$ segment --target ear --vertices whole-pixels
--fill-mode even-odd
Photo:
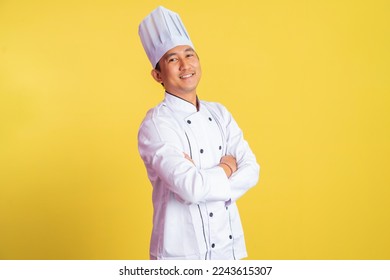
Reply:
[[[161,84],[162,83],[161,72],[155,69],[154,68],[151,72],[152,77],[159,83]]]

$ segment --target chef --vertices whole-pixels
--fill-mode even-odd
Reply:
[[[165,90],[165,98],[159,105],[148,111],[139,129],[138,140],[139,151],[145,165],[149,179],[153,187],[152,197],[154,210],[150,252],[150,259],[240,259],[247,256],[244,236],[236,201],[258,182],[259,174],[259,166],[253,153],[244,139],[243,134],[232,116],[225,107],[218,103],[207,102],[198,99],[197,88],[202,73],[198,56],[186,30],[178,14],[160,6],[149,14],[139,25],[139,34],[144,48],[153,68],[151,74],[157,82],[162,84]]]

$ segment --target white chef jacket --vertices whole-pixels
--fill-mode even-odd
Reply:
[[[149,179],[153,186],[153,227],[150,248],[151,259],[240,259],[247,256],[243,232],[239,214],[235,201],[258,182],[260,168],[255,157],[244,138],[242,132],[229,112],[221,104],[199,101],[199,110],[190,102],[165,92],[165,99],[157,106],[148,112],[139,129],[138,140],[139,151],[146,167]],[[231,155],[236,158],[238,169],[229,179],[218,164],[223,155]],[[184,157],[184,152],[191,157],[194,164]]]

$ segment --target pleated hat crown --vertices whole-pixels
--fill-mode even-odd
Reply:
[[[164,54],[171,49],[180,45],[188,45],[194,48],[186,29],[178,14],[163,7],[161,6],[152,11],[139,25],[139,35],[145,51],[153,67],[154,68]]]

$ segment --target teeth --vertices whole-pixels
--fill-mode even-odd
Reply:
[[[180,77],[182,79],[191,77],[193,74],[192,73],[190,74],[184,75]]]

